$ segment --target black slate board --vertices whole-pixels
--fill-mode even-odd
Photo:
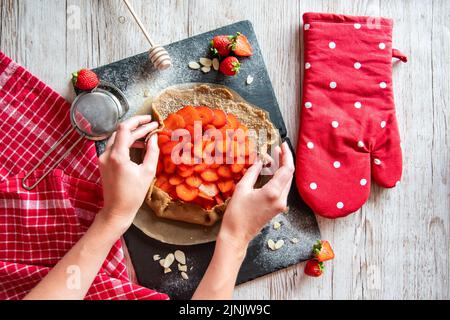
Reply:
[[[248,101],[268,111],[272,121],[279,130],[282,139],[290,143],[285,126],[252,25],[249,21],[243,21],[199,35],[165,46],[174,61],[172,69],[160,72],[154,69],[147,59],[147,52],[105,66],[94,69],[101,79],[115,85],[123,91],[132,104],[126,117],[132,116],[140,106],[143,87],[138,83],[147,82],[153,94],[169,86],[190,82],[201,82],[221,84],[230,87]],[[172,299],[189,299],[203,276],[214,250],[214,243],[190,246],[177,246],[165,244],[148,237],[133,225],[124,236],[140,284],[169,294]],[[252,241],[248,249],[247,256],[240,271],[237,282],[239,284],[309,259],[312,246],[320,237],[320,232],[314,215],[299,196],[294,184],[288,198],[289,212],[276,218],[283,226],[278,232],[269,225]],[[237,77],[226,77],[213,71],[207,74],[188,69],[187,63],[209,55],[208,43],[216,34],[234,34],[239,31],[246,35],[254,47],[254,57],[242,60],[242,71]],[[180,248],[186,253],[188,266],[194,268],[188,272],[189,281],[182,280],[178,272],[163,275],[161,266],[151,258],[154,254],[165,255]],[[269,238],[276,240],[284,239],[286,243],[280,250],[273,252],[266,246]],[[245,84],[246,78],[250,73],[255,79],[251,86]],[[103,150],[104,142],[98,142],[97,149],[100,155]],[[289,241],[295,236],[301,242],[294,244]]]

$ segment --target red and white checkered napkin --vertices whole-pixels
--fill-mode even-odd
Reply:
[[[69,111],[70,105],[59,95],[0,51],[0,299],[20,299],[26,295],[82,236],[103,204],[95,146],[92,142],[86,141],[81,142],[36,189],[29,191],[22,188],[21,180],[70,126]],[[123,249],[120,240],[113,247],[88,293],[86,299],[167,299],[167,296],[131,283],[127,273]],[[27,182],[30,186],[78,136],[75,131],[66,141]]]

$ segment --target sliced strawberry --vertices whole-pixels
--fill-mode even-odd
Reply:
[[[193,168],[191,168],[187,170],[178,170],[178,175],[179,175],[184,178],[190,177],[194,172]]]
[[[324,270],[324,267],[323,262],[320,262],[314,259],[313,260],[309,260],[306,264],[304,271],[306,275],[313,277],[318,277],[322,275]]]
[[[160,147],[166,143],[170,141],[171,141],[170,137],[166,135],[158,135],[158,144]]]
[[[164,124],[167,129],[174,130],[182,128],[184,128],[186,124],[184,118],[177,114],[171,114],[164,120]]]
[[[239,128],[240,124],[239,120],[237,119],[235,115],[231,114],[227,114],[227,122],[229,125],[229,127],[235,130],[237,130]]]
[[[233,40],[232,49],[235,55],[242,57],[249,57],[253,55],[253,49],[246,36],[238,32],[236,36],[235,36]]]
[[[163,174],[162,174],[156,178],[156,181],[155,186],[158,187],[162,187],[160,186],[167,182],[168,182],[169,179],[167,175]]]
[[[215,183],[203,183],[199,186],[199,190],[206,195],[211,198],[211,201],[219,192],[219,190]]]
[[[159,133],[159,135],[165,135],[169,137],[170,139],[172,135],[172,130],[167,128],[163,128]]]
[[[201,119],[195,107],[191,106],[186,106],[178,111],[177,114],[183,118],[185,122],[185,125],[194,125],[195,121],[201,121]]]
[[[319,262],[323,262],[325,261],[334,259],[335,255],[329,242],[327,241],[321,240],[323,241],[318,241],[313,247],[313,253],[315,257]]]
[[[231,165],[231,171],[234,173],[239,173],[244,169],[245,165],[243,164],[238,163],[234,163],[232,164]]]
[[[227,122],[227,116],[225,112],[223,110],[219,109],[212,109],[212,110],[214,114],[214,118],[212,122],[212,125],[216,128],[220,128],[224,126]]]
[[[203,163],[199,164],[198,164],[194,166],[194,171],[198,173],[200,173],[206,170],[209,166],[207,164]]]
[[[209,182],[214,182],[218,180],[219,178],[215,170],[211,169],[207,169],[201,173],[201,177],[204,181]]]
[[[200,106],[196,108],[196,109],[200,118],[202,122],[203,126],[205,126],[211,123],[214,119],[214,113],[209,107],[205,106]]]
[[[164,171],[168,174],[173,174],[176,170],[177,166],[173,163],[170,156],[165,156],[163,157]]]
[[[181,177],[177,175],[173,175],[175,176],[170,177],[169,182],[171,185],[176,186],[184,182],[184,178]]]
[[[187,176],[185,183],[186,181],[186,184],[193,188],[198,188],[202,184],[202,180],[197,176],[192,175],[188,177]]]
[[[164,183],[159,186],[160,189],[164,191],[170,195],[173,190],[174,186],[172,186],[168,181]]]
[[[176,187],[176,193],[179,199],[180,199],[187,202],[193,201],[198,195],[199,191],[197,188],[192,188],[186,184],[183,183],[177,186]]]
[[[232,173],[230,167],[226,165],[221,165],[217,170],[218,175],[223,178],[228,178],[228,179],[232,178]]]
[[[173,148],[180,142],[174,141],[170,141],[164,144],[165,145],[160,146],[160,150],[161,154],[166,155],[171,155]]]
[[[217,185],[221,193],[225,194],[232,191],[234,189],[235,185],[234,181],[232,180],[225,180],[227,181],[222,181],[217,183]]]

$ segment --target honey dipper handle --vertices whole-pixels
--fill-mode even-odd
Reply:
[[[135,11],[128,0],[123,0],[125,4],[135,20],[138,25],[144,34],[150,44],[151,47],[155,46],[154,45],[154,43],[143,24],[139,17],[137,15]]]

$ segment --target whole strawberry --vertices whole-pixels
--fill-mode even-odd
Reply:
[[[88,69],[82,69],[72,74],[72,79],[74,86],[81,90],[86,91],[94,89],[99,83],[99,80],[96,74],[92,71]]]
[[[211,51],[212,51],[214,55],[218,55],[221,57],[226,57],[230,54],[231,50],[233,36],[223,35],[217,35],[219,36],[215,36],[211,42]]]
[[[324,270],[324,266],[322,262],[317,261],[317,260],[314,259],[312,260],[307,261],[304,271],[305,274],[312,277],[318,277],[322,275]]]
[[[229,76],[233,76],[237,74],[239,72],[240,68],[240,64],[239,60],[235,57],[231,56],[226,58],[220,63],[220,67],[219,70],[225,75]]]
[[[329,242],[327,241],[322,240],[322,241],[319,240],[313,247],[313,254],[316,259],[320,262],[323,262],[328,260],[332,260],[335,256],[335,255]]]

